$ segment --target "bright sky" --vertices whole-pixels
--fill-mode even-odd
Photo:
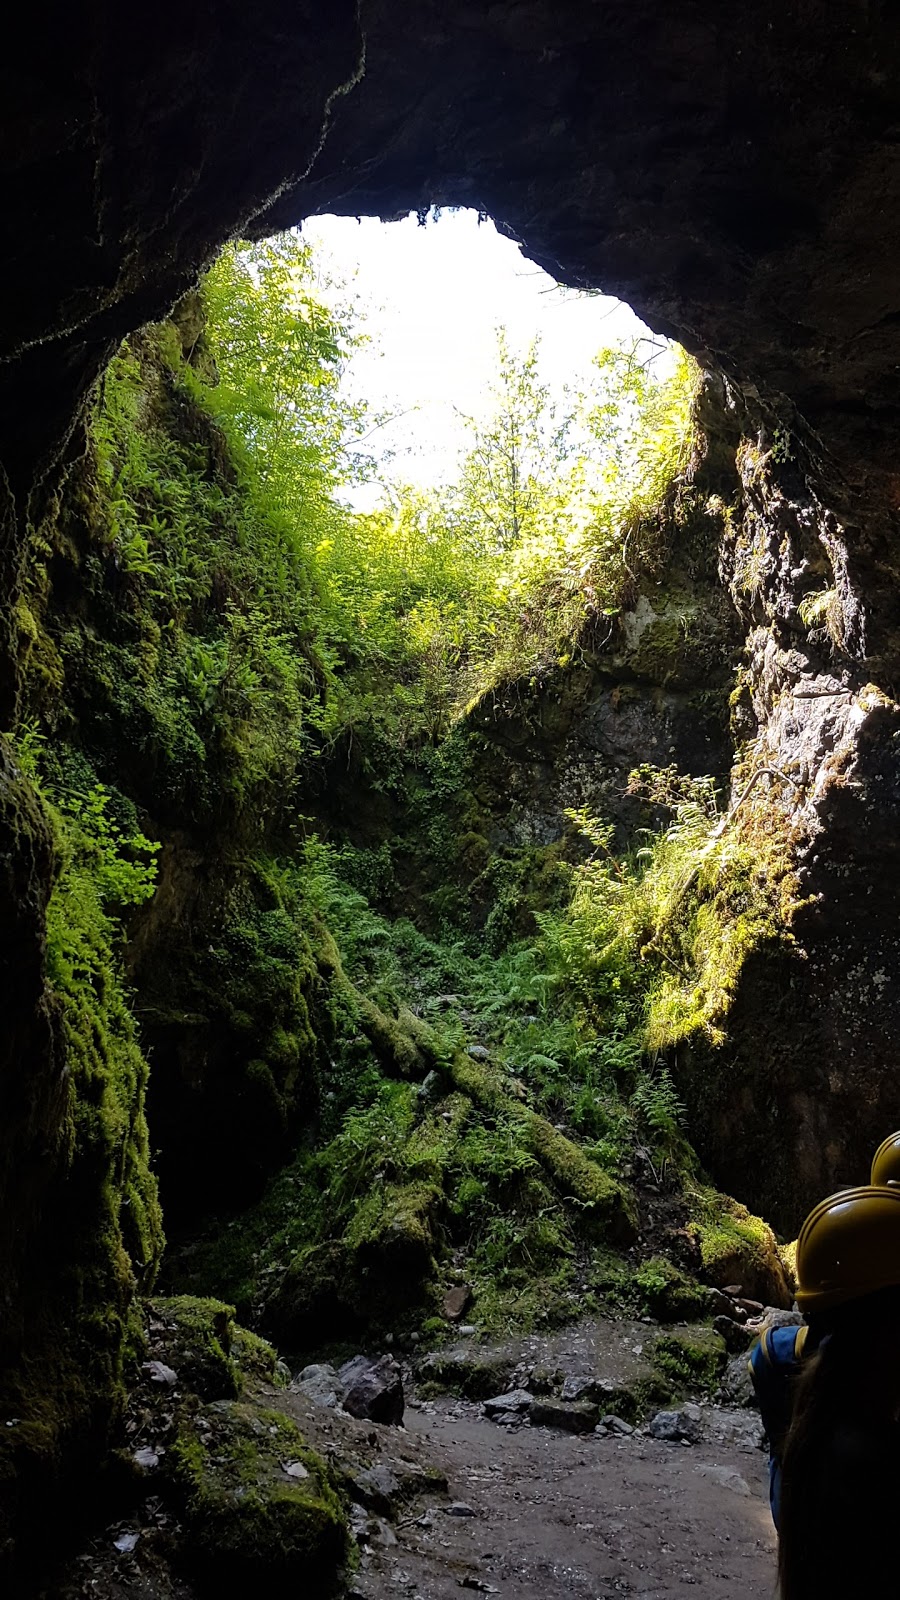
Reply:
[[[630,308],[613,299],[562,289],[488,221],[480,223],[474,211],[455,211],[420,226],[414,214],[399,222],[331,217],[307,219],[302,229],[330,270],[360,298],[372,344],[353,357],[353,388],[376,408],[400,417],[380,434],[384,447],[396,452],[393,475],[426,485],[452,476],[464,433],[457,413],[482,415],[494,365],[496,327],[504,324],[515,347],[525,349],[540,334],[542,376],[557,391],[566,384],[581,385],[588,379],[592,357],[602,346],[649,333]]]

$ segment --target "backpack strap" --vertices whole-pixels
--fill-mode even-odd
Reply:
[[[753,1371],[752,1355],[758,1350],[767,1368],[781,1367],[785,1365],[784,1358],[778,1359],[772,1341],[776,1330],[768,1327],[761,1336],[748,1362],[748,1367]],[[808,1325],[804,1324],[797,1327],[794,1331],[794,1340],[788,1360],[792,1362],[800,1362],[809,1332]]]

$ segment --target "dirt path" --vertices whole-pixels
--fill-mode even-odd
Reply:
[[[467,1591],[510,1600],[615,1600],[619,1595],[674,1600],[690,1588],[699,1600],[775,1600],[775,1541],[767,1504],[767,1476],[758,1415],[751,1408],[704,1404],[686,1410],[694,1443],[664,1443],[643,1430],[575,1434],[533,1425],[522,1418],[491,1422],[478,1400],[419,1398],[410,1382],[403,1428],[355,1419],[298,1384],[258,1395],[260,1404],[291,1413],[311,1446],[330,1459],[348,1497],[359,1560],[351,1579],[350,1600],[457,1600]],[[548,1336],[477,1348],[463,1339],[457,1351],[472,1363],[491,1359],[516,1378],[530,1370],[593,1374],[616,1383],[643,1370],[644,1343],[653,1333],[642,1324],[593,1320]],[[152,1496],[127,1524],[141,1536],[125,1555],[117,1555],[113,1527],[103,1530],[50,1592],[61,1600],[194,1600],[194,1591],[170,1569],[154,1532],[159,1504]]]
[[[670,1600],[690,1589],[707,1600],[772,1600],[775,1588],[775,1540],[768,1511],[766,1457],[758,1445],[759,1425],[756,1413],[707,1405],[699,1408],[699,1444],[664,1444],[639,1431],[624,1437],[570,1434],[529,1425],[501,1426],[486,1418],[479,1403],[448,1399],[408,1402],[404,1428],[376,1427],[310,1404],[303,1396],[281,1395],[313,1443],[339,1461],[368,1460],[366,1484],[377,1491],[354,1514],[361,1559],[354,1590],[364,1600],[459,1600],[461,1590],[499,1595],[500,1600],[611,1600],[623,1594]],[[426,1483],[427,1473],[445,1479],[446,1491]],[[380,1504],[379,1484],[392,1503]]]
[[[396,1546],[376,1536],[359,1572],[358,1592],[370,1600],[402,1595],[430,1600],[459,1600],[460,1588],[499,1594],[503,1600],[601,1600],[627,1594],[667,1600],[691,1587],[710,1600],[761,1600],[774,1594],[774,1541],[765,1495],[764,1456],[730,1447],[667,1445],[638,1434],[625,1439],[572,1436],[537,1428],[501,1429],[478,1414],[477,1408],[438,1402],[428,1411],[408,1411],[408,1435],[429,1447],[428,1456],[447,1477],[451,1498],[469,1506],[475,1516],[451,1516],[442,1497],[393,1530]]]

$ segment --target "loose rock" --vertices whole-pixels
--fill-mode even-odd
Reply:
[[[741,1407],[752,1408],[756,1406],[756,1399],[746,1353],[735,1354],[729,1361],[723,1375],[719,1392],[722,1399],[729,1405]]]
[[[526,1389],[516,1389],[494,1397],[483,1402],[483,1411],[488,1417],[496,1419],[525,1414],[529,1412],[534,1398]]]
[[[712,1464],[700,1464],[694,1469],[697,1474],[716,1482],[723,1486],[744,1497],[750,1497],[751,1490],[745,1479],[734,1469]]]
[[[676,1411],[659,1411],[651,1420],[648,1427],[649,1435],[658,1440],[676,1443],[686,1442],[691,1444],[698,1443],[700,1436],[699,1422],[688,1415],[686,1409]]]
[[[732,1353],[746,1350],[752,1342],[755,1335],[741,1323],[726,1315],[717,1315],[713,1320],[712,1327],[724,1340],[728,1351]]]
[[[534,1425],[560,1429],[574,1433],[591,1433],[599,1422],[599,1407],[587,1401],[566,1402],[548,1397],[541,1399],[532,1399],[529,1408],[529,1418]]]
[[[381,1516],[394,1517],[398,1514],[400,1484],[392,1469],[385,1463],[377,1463],[368,1468],[344,1471],[343,1482],[347,1492],[356,1503]]]
[[[341,1368],[338,1376],[346,1386],[342,1402],[344,1410],[354,1417],[394,1425],[402,1425],[404,1410],[404,1397],[401,1372],[398,1363],[390,1356],[384,1356],[372,1363],[361,1357]]]
[[[447,1290],[443,1299],[443,1312],[448,1321],[458,1321],[465,1313],[472,1301],[472,1289],[467,1285],[460,1285]]]
[[[634,1427],[616,1414],[608,1413],[601,1418],[601,1425],[610,1432],[623,1436],[631,1436],[634,1432]]]

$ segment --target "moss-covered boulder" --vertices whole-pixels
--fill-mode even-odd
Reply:
[[[711,1391],[716,1388],[727,1363],[727,1350],[724,1339],[712,1328],[698,1326],[667,1330],[654,1342],[651,1352],[652,1362],[671,1382],[676,1389],[684,1391],[700,1390]]]
[[[689,1196],[692,1213],[690,1228],[700,1248],[701,1258],[700,1275],[706,1283],[716,1287],[740,1285],[745,1295],[776,1307],[789,1308],[792,1303],[791,1288],[773,1231],[763,1220],[749,1212],[745,1206],[710,1189],[697,1188]]]
[[[278,1358],[273,1346],[235,1323],[235,1308],[217,1300],[184,1295],[170,1298],[157,1298],[147,1303],[150,1347],[155,1358],[162,1360],[176,1372],[180,1384],[206,1401],[238,1398],[247,1382],[278,1382]]]
[[[271,1597],[332,1594],[338,1587],[348,1549],[345,1511],[323,1460],[309,1449],[293,1421],[279,1412],[238,1402],[218,1401],[182,1421],[167,1459],[167,1474],[178,1499],[184,1530],[183,1560],[202,1592],[237,1593],[246,1587]]]
[[[659,1320],[687,1319],[708,1314],[709,1290],[689,1276],[665,1256],[653,1256],[641,1264],[633,1275],[632,1284],[639,1297],[640,1307]]]
[[[434,1273],[434,1216],[442,1201],[441,1190],[426,1182],[378,1184],[360,1202],[341,1237],[307,1245],[295,1254],[265,1309],[265,1322],[285,1345],[298,1350],[322,1338],[345,1337],[363,1326],[394,1325],[397,1318],[423,1308]]]
[[[511,1383],[516,1361],[505,1352],[473,1346],[462,1350],[458,1348],[429,1353],[417,1366],[418,1391],[424,1395],[453,1394],[472,1400],[485,1400],[503,1391]]]

